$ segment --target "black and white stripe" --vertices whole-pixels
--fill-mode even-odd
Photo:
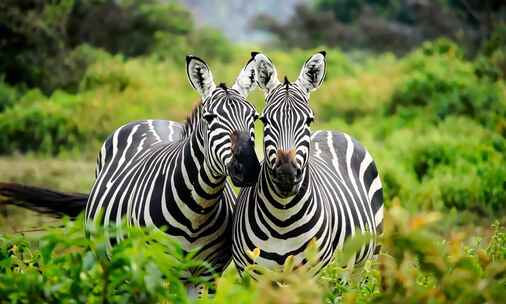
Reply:
[[[309,104],[309,93],[320,86],[325,74],[325,51],[311,57],[305,64],[297,81],[290,83],[286,78],[284,83],[279,83],[273,63],[263,54],[255,54],[257,82],[266,92],[266,105],[261,118],[264,124],[264,147],[265,157],[257,183],[254,187],[241,189],[234,218],[233,235],[233,260],[241,271],[253,261],[248,253],[259,247],[261,253],[254,263],[274,269],[281,267],[289,256],[294,256],[296,264],[305,264],[304,251],[313,238],[318,246],[318,263],[311,269],[315,273],[332,260],[335,252],[341,248],[347,238],[357,233],[366,232],[376,235],[381,234],[383,221],[383,198],[381,182],[374,162],[371,156],[361,144],[345,133],[332,131],[319,131],[311,133],[309,126],[313,119],[313,113]],[[375,255],[376,239],[373,239],[362,247],[350,263],[359,264]]]
[[[243,151],[238,152],[233,146],[240,144],[253,151],[254,121],[257,116],[255,109],[245,98],[255,84],[248,82],[252,72],[250,63],[245,67],[232,88],[228,88],[224,85],[216,86],[208,67],[201,59],[191,56],[187,58],[189,79],[192,85],[201,95],[202,101],[195,109],[185,124],[162,120],[145,120],[130,123],[117,129],[104,143],[97,159],[96,179],[86,206],[86,220],[87,226],[101,220],[100,224],[109,225],[124,221],[131,226],[148,226],[157,229],[165,226],[167,236],[178,240],[185,251],[199,249],[196,258],[209,262],[217,273],[221,272],[231,260],[231,230],[233,210],[236,198],[225,176],[230,175],[240,182],[248,183],[248,179],[255,180],[259,169],[258,159]],[[249,166],[251,178],[246,175],[237,176],[231,171],[235,166]],[[241,133],[246,141],[238,143],[233,137]],[[111,241],[120,241],[122,236],[119,230],[116,236],[111,236]],[[195,270],[200,275],[209,275],[201,270]]]

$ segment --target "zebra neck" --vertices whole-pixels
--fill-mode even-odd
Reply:
[[[266,164],[264,162],[261,172],[261,177],[257,186],[257,192],[258,202],[267,206],[268,205],[279,211],[277,212],[281,217],[282,213],[288,217],[301,208],[305,204],[311,203],[313,195],[312,196],[313,191],[311,186],[310,171],[308,167],[305,168],[303,173],[304,177],[298,192],[293,196],[285,198],[279,196],[275,190]]]
[[[196,127],[186,142],[183,149],[183,160],[180,164],[186,186],[190,192],[191,199],[196,203],[203,208],[208,208],[214,205],[220,199],[224,189],[226,180],[226,176],[213,174],[208,162],[206,153],[207,147],[207,138],[205,138],[207,131],[207,126],[203,122],[199,122],[197,128]]]

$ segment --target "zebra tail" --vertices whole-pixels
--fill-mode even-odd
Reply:
[[[13,183],[0,183],[0,204],[11,205],[15,205],[41,213],[48,214],[55,217],[70,216],[68,217],[75,218],[85,209],[89,195],[81,193],[71,193],[59,192],[48,189]]]

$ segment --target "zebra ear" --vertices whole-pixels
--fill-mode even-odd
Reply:
[[[251,90],[252,90],[256,87],[255,74],[255,64],[253,56],[241,71],[237,78],[235,84],[231,87],[238,91],[242,96],[246,98]]]
[[[326,53],[325,51],[321,51],[314,55],[307,60],[304,65],[296,82],[303,88],[307,90],[308,93],[320,87],[322,83],[326,73],[326,63],[325,59]]]
[[[210,96],[216,87],[213,78],[212,74],[207,64],[201,59],[197,57],[192,55],[186,56],[187,68],[187,72],[188,78],[193,88],[196,89],[201,96],[204,101],[209,95]]]
[[[252,52],[251,54],[253,61],[254,59],[255,78],[260,88],[264,89],[265,93],[267,94],[273,89],[279,85],[280,83],[277,76],[277,72],[272,62],[268,57],[261,53],[256,52]]]

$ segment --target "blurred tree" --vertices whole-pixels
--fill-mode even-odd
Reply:
[[[69,71],[73,68],[73,63],[65,59],[66,54],[70,51],[65,42],[66,38],[66,26],[73,4],[73,0],[54,1],[28,0],[24,1],[10,0],[0,1],[0,74],[5,74],[5,81],[12,84],[24,83],[29,86],[40,86],[44,91],[48,91],[52,88],[60,86],[65,87],[72,81]]]
[[[71,46],[76,46],[82,43],[88,43],[97,47],[103,48],[112,53],[121,53],[127,56],[136,56],[145,54],[151,51],[156,42],[155,36],[157,32],[162,32],[176,36],[185,36],[194,30],[193,20],[190,12],[174,2],[162,2],[155,0],[137,1],[91,0],[76,0],[68,26],[69,42]]]
[[[163,54],[163,58],[181,58],[191,45],[201,41],[228,42],[223,38],[210,30],[196,30],[191,13],[186,9],[173,1],[147,0],[143,1],[127,0],[55,0],[51,1],[39,0],[6,0],[0,2],[0,77],[9,84],[31,87],[39,87],[47,95],[57,88],[73,91],[77,89],[83,74],[89,64],[93,60],[94,53],[78,48],[82,44],[88,44],[115,54],[119,53],[128,56],[136,56],[154,53]],[[211,46],[205,51],[213,56],[224,52],[221,45]]]
[[[469,24],[479,31],[482,40],[488,39],[500,24],[506,22],[506,2],[503,0],[448,0],[449,7],[456,10],[459,15],[464,19],[467,24]]]
[[[452,39],[463,45],[472,53],[479,49],[506,17],[506,2],[502,0],[440,0],[436,1],[416,0],[316,0],[313,7],[298,7],[294,15],[284,24],[271,17],[264,15],[258,17],[253,24],[258,28],[273,33],[283,45],[305,47],[313,47],[320,44],[345,48],[363,48],[381,51],[392,51],[396,53],[404,53],[419,45],[424,41],[431,40],[444,36]]]

